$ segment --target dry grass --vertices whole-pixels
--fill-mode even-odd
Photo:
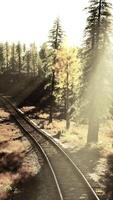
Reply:
[[[111,121],[107,121],[106,123],[102,124],[101,123],[99,134],[99,140],[98,144],[94,144],[90,145],[91,146],[86,145],[87,135],[87,127],[86,125],[82,125],[77,127],[76,126],[72,126],[69,131],[64,131],[64,132],[60,140],[64,148],[68,149],[73,159],[81,169],[86,176],[89,180],[96,190],[96,191],[100,197],[111,200],[112,198],[113,200],[113,194],[111,193],[112,189],[109,185],[113,184],[111,177],[113,174],[113,168],[112,166],[112,170],[110,166],[113,165],[113,159],[111,158],[109,162],[109,159],[110,155],[113,155],[113,122]],[[97,189],[95,187],[96,185]]]
[[[0,118],[9,118],[9,113],[4,111],[1,107],[0,109]]]
[[[21,134],[20,130],[16,127],[14,123],[12,123],[9,119],[9,114],[2,109],[0,109],[0,118],[2,122],[0,125],[0,200],[10,199],[9,198],[9,194],[11,193],[13,186],[18,184],[19,182],[23,182],[27,180],[29,177],[34,176],[37,174],[40,168],[37,158],[36,154],[28,150],[31,148],[30,144],[26,138]],[[7,118],[7,121],[2,121],[5,119],[6,120]]]
[[[113,155],[113,142],[113,121],[106,121],[105,123],[101,124],[99,132],[99,140],[98,144],[87,145],[87,134],[88,126],[86,125],[78,125],[74,123],[71,122],[71,128],[67,131],[65,128],[65,120],[63,120],[53,119],[52,125],[48,123],[48,114],[41,112],[36,112],[38,113],[34,113],[34,118],[33,116],[33,112],[31,118],[33,117],[33,119],[40,127],[45,129],[53,135],[54,135],[60,132],[61,136],[59,141],[62,146],[67,149],[69,153],[75,162],[81,169],[81,170],[85,175],[91,183],[100,197],[110,200],[113,199],[113,195],[112,188],[113,180],[111,180],[111,177],[113,177]]]
[[[57,133],[61,133],[61,136],[59,140],[58,140],[63,147],[68,151],[72,158],[75,162],[81,169],[81,170],[85,175],[91,183],[100,197],[103,199],[113,200],[113,192],[112,188],[113,182],[113,131],[113,121],[107,121],[100,125],[99,136],[99,140],[98,144],[87,145],[87,134],[88,126],[86,125],[78,125],[73,122],[71,122],[71,126],[68,132],[65,128],[65,120],[59,120],[55,118],[54,118],[52,123],[50,125],[48,122],[49,116],[47,113],[43,113],[43,111],[39,112],[35,112],[29,115],[40,127],[45,129],[52,135],[56,135]]]

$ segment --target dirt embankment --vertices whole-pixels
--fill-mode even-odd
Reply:
[[[22,183],[26,181],[30,178],[34,176],[39,172],[40,168],[37,157],[32,148],[29,142],[22,134],[18,128],[12,121],[10,118],[9,114],[1,108],[0,109],[0,200],[10,199],[9,198],[10,194],[11,195],[14,188],[17,184]]]

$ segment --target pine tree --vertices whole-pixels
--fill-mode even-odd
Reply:
[[[31,51],[29,50],[26,51],[25,60],[26,66],[25,66],[28,76],[30,74],[31,70]]]
[[[16,47],[17,56],[17,60],[18,72],[21,73],[22,67],[22,50],[20,42],[19,41]]]
[[[26,51],[26,46],[27,45],[23,44],[22,49],[22,57],[23,69],[25,72],[24,66],[25,68],[26,62],[25,64]]]
[[[50,45],[53,51],[57,50],[61,48],[62,42],[64,35],[63,34],[62,27],[61,27],[59,18],[57,18],[54,23],[53,27],[50,31],[49,40]]]
[[[63,38],[63,34],[62,27],[61,27],[59,18],[57,18],[54,23],[53,27],[50,31],[49,39],[49,43],[51,48],[51,61],[52,59],[51,66],[51,85],[50,100],[50,117],[49,121],[50,123],[52,122],[53,110],[54,97],[55,83],[55,67],[57,60],[56,61],[57,55],[58,50],[60,50],[62,44]]]
[[[31,63],[34,77],[35,77],[37,72],[38,58],[37,48],[34,42],[32,45],[31,43]]]
[[[39,54],[39,59],[41,63],[41,68],[39,70],[40,76],[43,78],[41,79],[46,79],[51,80],[52,70],[51,65],[52,67],[52,63],[51,50],[48,46],[48,45],[47,41],[45,44],[44,42],[40,49]],[[50,80],[45,87],[50,87],[51,83]]]
[[[16,48],[14,42],[11,47],[11,51],[10,64],[11,67],[10,67],[14,73],[15,70],[16,72]]]
[[[0,43],[0,73],[3,73],[4,71],[5,60],[4,53],[4,44],[2,43]]]
[[[84,115],[88,117],[89,124],[88,129],[88,135],[87,142],[98,142],[99,122],[103,117],[106,117],[109,112],[109,108],[108,103],[110,106],[109,100],[109,96],[111,96],[111,93],[109,92],[110,86],[110,82],[112,79],[111,75],[110,77],[110,72],[113,73],[112,70],[111,66],[109,62],[106,58],[107,57],[108,47],[110,48],[109,40],[111,20],[111,12],[110,10],[111,4],[108,3],[107,0],[101,0],[97,1],[93,0],[90,0],[90,4],[88,8],[87,8],[89,16],[88,15],[87,21],[87,25],[85,29],[84,45],[82,51],[81,56],[82,68],[81,83],[80,96],[82,96],[82,102],[81,106],[82,114],[86,114]],[[107,86],[108,83],[108,88]],[[104,97],[104,102],[103,100]]]
[[[9,71],[9,64],[10,50],[9,43],[7,41],[5,44],[5,60],[6,70]]]

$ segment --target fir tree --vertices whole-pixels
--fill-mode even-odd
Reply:
[[[113,73],[109,62],[107,62],[106,55],[107,57],[108,45],[110,48],[109,40],[111,20],[111,13],[110,9],[111,5],[107,0],[101,0],[97,1],[93,0],[90,0],[90,4],[88,8],[87,8],[89,16],[88,15],[87,21],[87,25],[85,29],[84,44],[81,54],[82,71],[81,80],[80,97],[82,97],[81,110],[83,111],[82,114],[88,117],[89,124],[88,129],[88,136],[87,141],[90,142],[98,142],[99,122],[103,117],[107,116],[109,108],[108,109],[109,96],[111,96],[111,93],[109,92],[110,86],[107,88],[106,82],[107,84],[107,81],[109,86],[112,79],[111,75],[110,77],[110,72]],[[103,104],[102,102],[103,98],[104,98]],[[103,107],[103,112],[102,110]]]
[[[29,75],[31,70],[31,51],[29,50],[26,51],[25,59],[26,67],[25,65],[27,72],[28,76]]]
[[[22,50],[20,42],[19,41],[16,47],[17,57],[17,64],[19,73],[21,73],[22,67]]]
[[[34,78],[36,76],[37,70],[38,60],[38,56],[37,49],[35,43],[31,44],[31,62]]]
[[[4,50],[4,44],[2,43],[0,43],[0,74],[2,72],[3,74],[4,70],[5,61]]]
[[[11,51],[10,64],[11,67],[10,67],[14,73],[15,70],[16,72],[16,48],[14,42],[11,47]]]
[[[9,60],[10,52],[9,43],[7,41],[5,44],[5,60],[6,70],[9,71]]]
[[[51,48],[51,85],[50,100],[50,120],[49,118],[50,123],[52,122],[53,108],[54,98],[55,82],[55,66],[57,61],[56,57],[57,59],[57,54],[58,50],[60,50],[63,40],[63,36],[64,38],[63,34],[62,27],[61,27],[59,18],[57,18],[54,23],[53,27],[50,31],[49,39],[49,43]]]

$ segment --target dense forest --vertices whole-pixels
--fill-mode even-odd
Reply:
[[[112,25],[111,4],[104,0],[96,1],[90,0],[89,5],[86,9],[88,15],[87,22],[84,33],[83,43],[81,47],[69,47],[66,43],[66,35],[63,29],[59,17],[55,20],[52,28],[49,32],[48,41],[44,42],[40,48],[34,43],[28,46],[19,42],[15,44],[4,43],[0,43],[0,74],[3,76],[7,74],[19,74],[21,78],[22,74],[28,77],[32,77],[45,81],[44,90],[49,89],[49,123],[52,122],[55,107],[58,108],[63,115],[66,121],[66,129],[70,129],[70,120],[81,123],[88,123],[88,135],[87,142],[97,142],[98,140],[99,124],[103,122],[106,118],[112,118],[112,102],[113,96],[112,91],[113,75],[112,58],[111,54],[112,50],[111,39],[112,33],[111,29]]]
[[[30,1],[13,0],[9,1],[5,0],[1,3],[1,16],[0,49],[0,200],[59,200],[78,200],[82,199],[87,200],[113,200],[113,54],[113,0],[60,0],[49,0],[45,1],[29,0]]]

